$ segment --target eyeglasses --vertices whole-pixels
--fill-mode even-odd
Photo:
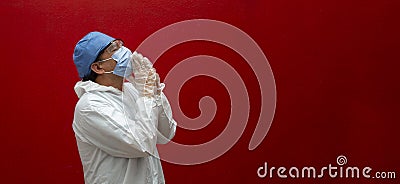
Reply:
[[[123,46],[123,41],[121,40],[115,40],[111,42],[109,46],[105,49],[103,53],[105,52],[111,54],[118,50],[119,49]],[[100,60],[96,61],[98,62],[102,62],[112,59],[111,57],[106,59]]]
[[[123,41],[121,40],[114,40],[104,51],[104,52],[111,53],[115,52],[116,51],[123,46]]]

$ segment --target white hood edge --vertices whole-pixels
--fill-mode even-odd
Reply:
[[[114,87],[101,85],[97,83],[90,81],[78,81],[74,87],[75,92],[79,98],[84,94],[88,92],[95,91],[109,91],[115,93],[121,93],[121,91],[115,88]]]

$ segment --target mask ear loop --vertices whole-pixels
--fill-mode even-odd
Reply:
[[[113,59],[111,56],[110,58],[109,58],[102,60],[97,61],[97,62],[101,62],[99,63],[103,62]]]
[[[114,58],[109,57],[111,58],[109,58],[102,60],[98,61],[96,61],[100,64],[106,61],[113,59]],[[114,72],[112,71],[107,71],[109,72],[104,72],[104,74],[111,74]]]

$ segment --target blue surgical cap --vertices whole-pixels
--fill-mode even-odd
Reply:
[[[82,78],[86,76],[90,73],[91,69],[91,65],[96,59],[101,51],[106,48],[107,45],[111,43],[115,39],[103,33],[97,32],[90,32],[85,36],[76,44],[73,55],[73,59],[76,67],[78,71],[79,77]]]

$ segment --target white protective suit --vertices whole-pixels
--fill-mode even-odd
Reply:
[[[161,143],[165,144],[175,135],[176,123],[172,118],[172,114],[170,106],[166,97],[162,92],[159,98],[140,97],[136,89],[129,83],[124,83],[123,92],[115,88],[101,85],[90,81],[79,82],[75,85],[75,91],[80,99],[76,105],[73,125],[79,152],[83,167],[85,182],[87,184],[154,184],[165,183],[161,163],[159,159],[156,144]]]

